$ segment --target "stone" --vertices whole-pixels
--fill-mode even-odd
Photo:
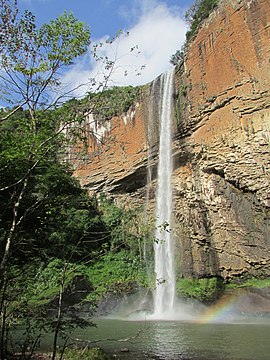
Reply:
[[[220,5],[202,25],[197,35],[188,45],[183,63],[177,67],[175,77],[175,102],[176,114],[174,124],[173,152],[174,156],[173,188],[174,196],[174,221],[173,225],[177,254],[178,273],[185,277],[198,277],[221,276],[226,280],[244,276],[270,276],[270,223],[269,219],[270,199],[270,92],[269,88],[270,80],[270,0],[222,0]],[[127,206],[147,205],[148,216],[154,216],[159,130],[157,111],[160,93],[150,83],[142,88],[142,96],[127,113],[112,119],[104,132],[105,146],[89,137],[88,161],[73,161],[75,168],[74,174],[91,193],[101,191],[114,198],[117,203]]]

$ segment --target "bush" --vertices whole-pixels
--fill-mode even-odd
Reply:
[[[185,15],[185,19],[190,26],[190,30],[186,34],[186,39],[187,41],[193,38],[196,34],[203,20],[206,19],[218,4],[220,0],[195,0],[194,4],[188,10]],[[181,50],[177,50],[175,54],[172,55],[169,62],[175,66],[179,64],[183,61],[186,49],[186,42]]]
[[[110,120],[114,116],[118,116],[128,111],[130,107],[134,104],[137,98],[139,97],[140,89],[139,87],[125,86],[127,87],[113,87],[108,89],[101,93],[90,94],[81,101],[82,105],[86,105],[86,111],[89,111],[89,104],[91,104],[91,111],[95,116],[101,120]]]
[[[230,289],[239,288],[244,288],[249,287],[261,289],[261,288],[270,287],[270,279],[268,278],[264,279],[260,279],[252,277],[251,278],[243,280],[236,279],[227,284],[226,283],[226,288]]]
[[[123,250],[116,253],[111,252],[104,256],[98,261],[88,268],[87,273],[89,280],[95,289],[95,291],[89,295],[90,300],[99,300],[109,293],[117,295],[130,292],[130,288],[136,284],[140,286],[147,286],[147,276],[146,271],[143,266],[138,257],[131,254],[130,251]]]
[[[214,278],[191,279],[182,279],[178,280],[176,286],[177,290],[177,294],[180,296],[191,298],[207,303],[211,302],[217,299],[217,298],[223,290],[223,282],[221,278],[212,277]]]
[[[84,351],[71,349],[65,351],[63,358],[63,360],[108,360],[109,358],[104,352],[104,351],[99,348],[91,348],[93,349],[82,350]]]
[[[62,274],[65,264],[64,260],[56,258],[53,258],[47,265],[43,264],[39,267],[32,266],[31,268],[25,270],[26,274],[28,271],[28,280],[25,291],[30,306],[35,307],[43,305],[47,305],[59,295],[59,288],[61,280],[63,275]],[[64,286],[67,288],[73,282],[75,278],[80,277],[85,277],[85,266],[77,264],[71,263],[66,267],[65,280]]]
[[[190,29],[186,34],[186,36],[187,40],[191,39],[197,32],[199,27],[204,19],[208,18],[210,14],[218,4],[220,0],[196,0],[195,2],[186,13],[185,16],[186,20],[190,25]]]
[[[181,50],[177,50],[175,54],[172,55],[170,59],[170,63],[175,66],[182,62],[183,62],[184,58],[184,52]]]

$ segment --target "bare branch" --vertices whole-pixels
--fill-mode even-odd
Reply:
[[[9,113],[3,118],[0,119],[0,123],[8,119],[13,115],[24,106],[27,102],[26,100],[25,102],[24,102],[19,105],[13,110]]]
[[[70,339],[76,343],[77,342],[85,344],[92,345],[97,343],[106,342],[112,342],[110,341],[117,342],[128,342],[137,339],[143,332],[147,330],[147,326],[145,329],[140,329],[135,335],[127,337],[128,338],[118,338],[120,339],[112,338],[108,338],[93,340],[87,340],[73,337],[69,336],[69,340]],[[68,336],[67,334],[63,332],[64,336]]]

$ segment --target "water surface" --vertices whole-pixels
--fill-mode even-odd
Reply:
[[[270,322],[264,321],[260,321],[257,323],[239,323],[199,324],[190,322],[172,321],[127,321],[111,319],[96,319],[97,328],[90,328],[77,331],[77,336],[91,341],[105,339],[95,344],[110,352],[117,354],[117,358],[131,360],[139,359],[180,360],[270,360]],[[121,339],[127,341],[116,341]],[[129,352],[121,352],[124,350]]]

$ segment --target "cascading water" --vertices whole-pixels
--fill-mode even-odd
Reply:
[[[158,166],[156,205],[156,228],[154,248],[155,258],[156,288],[154,296],[154,316],[158,318],[164,317],[173,311],[175,296],[175,281],[174,254],[173,237],[170,228],[172,220],[172,186],[171,181],[172,169],[171,130],[172,126],[171,122],[172,116],[173,100],[174,68],[163,75],[161,79],[162,93],[160,119],[159,161]]]
[[[156,283],[154,295],[154,308],[152,312],[152,296],[141,293],[135,301],[133,296],[128,305],[125,299],[125,303],[114,316],[126,319],[133,320],[194,320],[194,306],[186,304],[178,298],[176,298],[176,281],[174,261],[174,250],[173,235],[169,228],[172,226],[172,205],[173,201],[172,190],[172,172],[173,168],[172,161],[172,130],[173,108],[174,69],[157,78],[152,84],[148,104],[148,168],[147,186],[145,220],[148,221],[147,209],[151,211],[148,206],[151,202],[152,184],[155,177],[157,178],[156,197],[156,227],[154,247]],[[159,143],[157,176],[155,172],[156,154],[156,144]],[[146,245],[147,241],[144,242],[144,257],[147,266]],[[156,130],[158,126],[159,131]]]

